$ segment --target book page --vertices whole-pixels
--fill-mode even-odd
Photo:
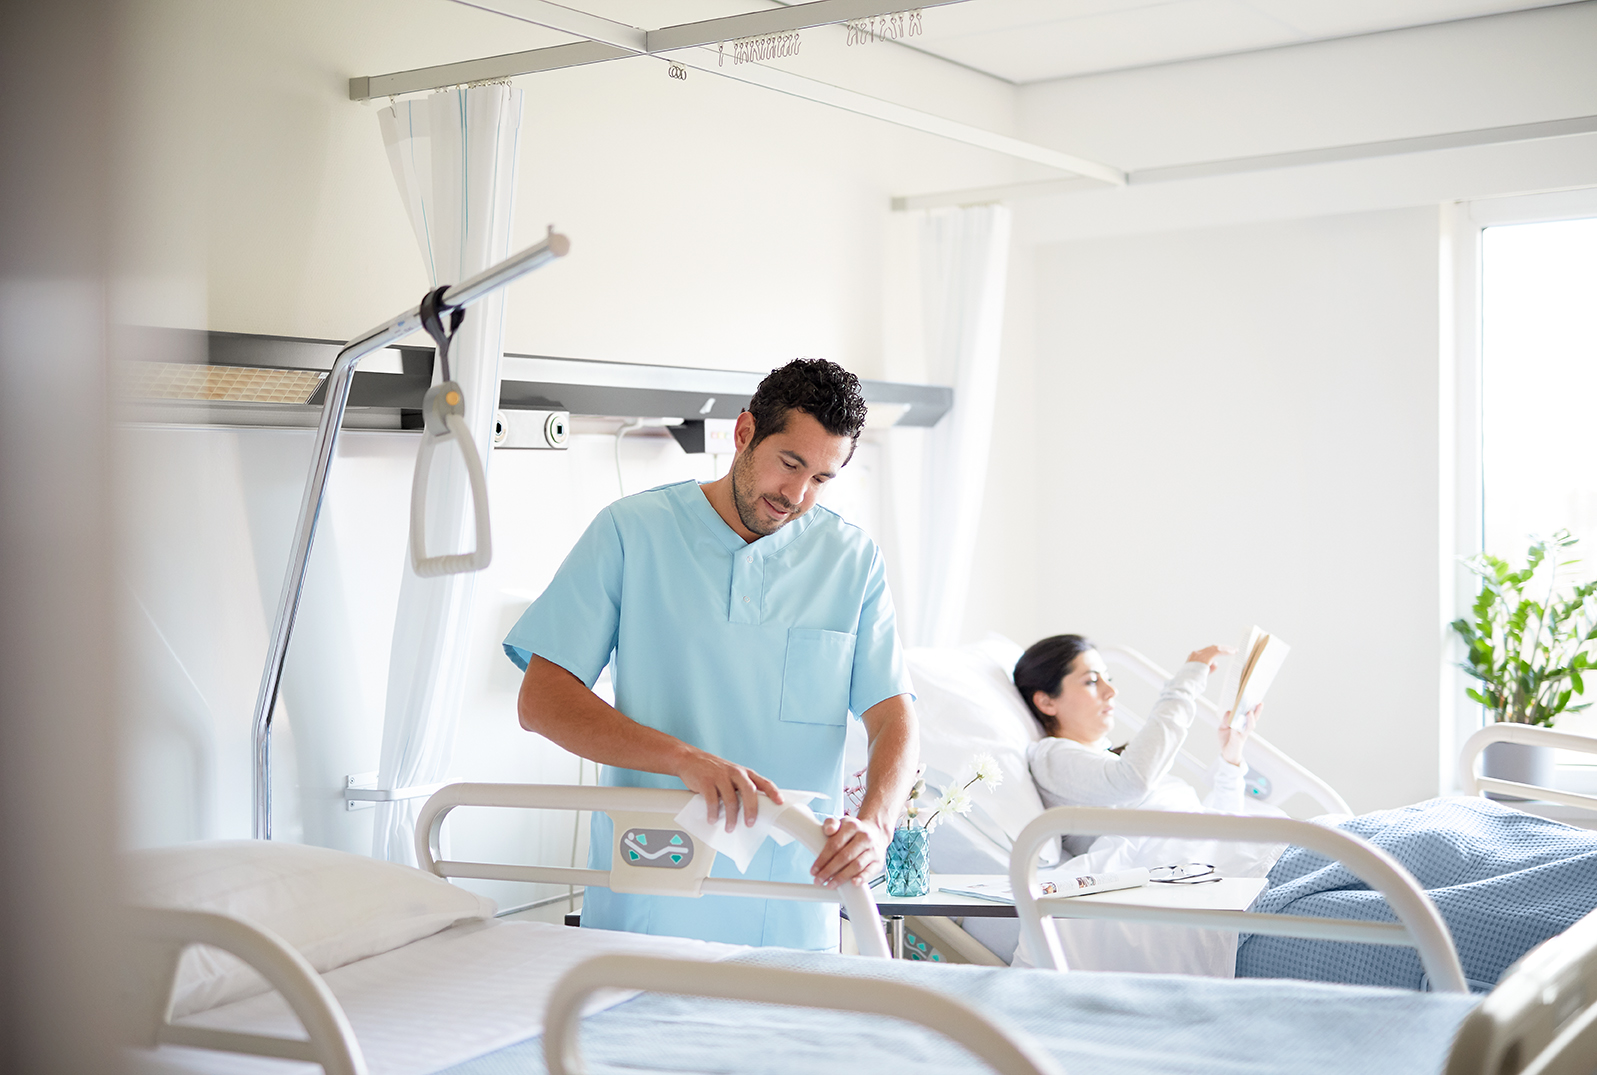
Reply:
[[[1290,646],[1276,636],[1262,633],[1249,666],[1245,671],[1232,710],[1233,715],[1231,723],[1233,727],[1245,727],[1247,712],[1263,701],[1266,693],[1290,650]]]
[[[1249,631],[1237,647],[1237,653],[1228,660],[1217,703],[1220,707],[1222,716],[1229,711],[1235,714],[1235,703],[1242,689],[1244,668],[1248,665],[1261,638],[1265,636],[1265,632],[1255,624]]]

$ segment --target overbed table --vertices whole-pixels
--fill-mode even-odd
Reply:
[[[932,874],[928,894],[915,897],[892,897],[886,893],[885,881],[871,889],[880,914],[887,921],[894,958],[904,957],[905,917],[952,918],[973,917],[1017,918],[1015,905],[949,892],[943,888],[966,888],[973,882],[1006,881],[1002,875]],[[1265,878],[1224,878],[1215,883],[1191,885],[1151,884],[1143,887],[1090,894],[1071,898],[1073,902],[1091,903],[1114,906],[1247,911],[1267,885]]]

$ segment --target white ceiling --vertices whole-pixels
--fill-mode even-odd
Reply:
[[[906,44],[1012,82],[1024,83],[1289,45],[1553,5],[1547,0],[971,0],[924,10],[924,35],[908,39]]]

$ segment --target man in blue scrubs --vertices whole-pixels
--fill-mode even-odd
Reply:
[[[831,885],[861,884],[881,869],[885,849],[914,775],[919,739],[880,551],[865,533],[816,503],[818,492],[850,459],[867,414],[856,377],[825,360],[797,360],[767,376],[736,423],[734,461],[726,476],[703,486],[691,480],[623,498],[601,512],[505,640],[506,653],[525,673],[517,705],[521,726],[601,765],[604,784],[689,789],[706,795],[712,820],[724,807],[728,831],[740,820],[753,824],[761,791],[780,803],[780,787],[822,792],[817,814],[841,813],[845,723],[851,713],[863,721],[870,743],[867,791],[857,817],[826,817],[827,846],[814,860],[798,841],[779,847],[767,839],[745,873],[718,855],[712,875]],[[637,896],[589,887],[584,900],[582,925],[756,945],[835,950],[838,928],[835,904],[719,896],[688,898]],[[593,814],[589,867],[608,870],[613,840],[610,818]],[[589,689],[612,657],[616,707],[605,704]]]

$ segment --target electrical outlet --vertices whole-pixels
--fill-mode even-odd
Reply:
[[[568,411],[505,409],[495,412],[494,448],[515,449],[545,449],[563,450],[568,447],[571,428],[570,415]]]

